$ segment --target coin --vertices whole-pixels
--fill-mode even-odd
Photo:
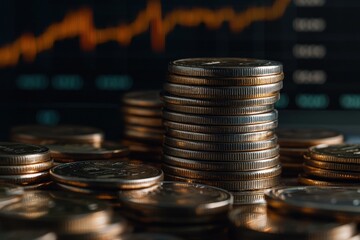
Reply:
[[[142,117],[134,115],[125,115],[124,118],[125,123],[127,124],[131,124],[144,126],[151,127],[160,128],[162,125],[162,120],[161,118],[149,117]]]
[[[303,167],[304,172],[308,174],[320,177],[327,179],[334,179],[347,180],[351,180],[359,182],[360,178],[360,172],[341,171],[337,171],[324,169],[313,167],[305,164]]]
[[[21,165],[5,166],[1,166],[0,164],[0,175],[2,174],[6,175],[19,174],[28,174],[40,172],[50,169],[53,165],[53,161],[51,160],[49,161],[43,162],[26,165]]]
[[[325,169],[331,170],[346,171],[356,172],[360,172],[360,165],[355,164],[337,163],[328,162],[315,160],[310,158],[311,159],[305,159],[305,163],[309,166]]]
[[[187,59],[182,59],[173,61],[169,63],[168,68],[169,72],[175,74],[189,76],[229,77],[236,77],[259,76],[275,74],[279,74],[282,73],[282,64],[278,62],[273,61],[253,59],[247,58],[189,58]]]
[[[37,145],[26,144],[18,143],[4,142],[0,142],[0,165],[4,166],[11,165],[23,165],[32,164],[49,161],[50,159],[49,149],[45,147]]]
[[[198,77],[184,76],[172,74],[169,74],[168,78],[168,82],[179,84],[193,85],[222,86],[240,86],[257,85],[270,84],[275,83],[281,81],[284,77],[283,73],[278,74],[268,75],[263,76],[245,77],[228,77],[220,79],[216,77]]]
[[[241,86],[239,87],[235,86],[223,87],[193,86],[177,84],[169,83],[164,83],[164,90],[169,93],[178,96],[193,98],[208,99],[241,99],[258,98],[271,96],[278,93],[282,88],[283,86],[282,81],[276,83],[270,84],[251,86]]]
[[[198,106],[209,107],[247,107],[254,106],[271,105],[276,103],[280,98],[280,94],[275,94],[271,96],[261,98],[241,99],[242,100],[234,99],[235,100],[227,99],[226,100],[220,99],[212,100],[193,98],[186,98],[172,95],[163,91],[162,95],[162,99],[165,104],[170,105],[170,104],[177,105]]]
[[[231,223],[233,227],[232,233],[234,234],[233,238],[246,239],[319,239],[328,240],[347,239],[355,234],[356,234],[356,225],[352,223],[339,223],[328,221],[323,221],[305,220],[287,217],[284,217],[277,215],[271,211],[269,211],[265,205],[260,205],[255,208],[249,208],[245,206],[236,208],[230,212],[229,217]]]
[[[172,147],[184,149],[189,150],[202,150],[220,152],[225,152],[248,151],[252,151],[273,148],[277,146],[277,140],[276,136],[270,139],[266,140],[262,140],[251,142],[236,142],[230,143],[214,142],[202,142],[186,140],[179,139],[165,136],[164,140],[164,144]]]
[[[33,173],[29,174],[13,175],[0,175],[0,181],[4,181],[7,183],[23,185],[27,185],[31,184],[38,183],[48,178],[49,174],[49,172],[48,171],[45,171],[41,172]]]
[[[206,125],[248,125],[253,124],[264,123],[273,121],[277,120],[278,114],[276,110],[266,113],[259,114],[253,115],[231,116],[217,116],[197,115],[178,113],[166,110],[163,110],[163,118],[167,120],[176,122],[193,124]]]
[[[56,185],[62,189],[66,191],[75,192],[73,193],[78,193],[82,194],[91,195],[99,199],[106,200],[111,200],[118,199],[118,192],[116,191],[107,191],[96,189],[86,188],[82,187],[78,187],[65,184],[57,183]]]
[[[279,139],[279,144],[283,147],[308,147],[321,144],[339,144],[343,142],[344,138],[342,134],[336,131],[323,129],[277,129],[276,133]]]
[[[129,138],[140,139],[144,141],[156,141],[161,142],[163,139],[163,134],[154,133],[148,132],[144,132],[128,129],[125,128],[124,134]]]
[[[97,187],[111,189],[137,189],[151,186],[157,183],[163,179],[163,175],[162,171],[150,166],[131,163],[127,161],[113,160],[94,160],[90,161],[87,161],[68,163],[57,166],[50,170],[51,177],[57,182],[80,187]]]
[[[309,156],[314,159],[324,161],[334,162],[341,163],[349,163],[360,164],[360,155],[359,157],[360,149],[360,145],[356,144],[340,144],[336,145],[323,145],[311,147],[309,150]]]
[[[227,107],[229,108],[221,107],[202,107],[195,106],[181,105],[165,104],[164,107],[169,110],[181,113],[195,114],[206,115],[244,115],[257,114],[269,112],[274,110],[274,105],[262,105],[258,106],[242,107]]]
[[[280,177],[278,176],[270,178],[264,178],[259,180],[243,181],[212,181],[200,179],[194,179],[181,177],[168,174],[166,174],[166,179],[168,180],[175,181],[179,181],[193,183],[198,183],[212,186],[220,188],[225,189],[228,191],[238,191],[257,190],[270,188],[276,186],[280,183]]]
[[[168,136],[180,139],[189,140],[199,141],[214,142],[241,142],[256,141],[269,139],[274,137],[274,132],[272,131],[264,131],[248,133],[234,134],[217,134],[197,133],[191,132],[172,129],[170,128],[169,128],[165,131]]]
[[[161,117],[162,113],[161,108],[153,108],[155,109],[149,108],[139,107],[123,106],[122,109],[123,113],[125,114],[141,116],[150,117]]]
[[[222,213],[226,213],[230,208],[233,202],[233,198],[231,194],[224,190],[217,188],[199,184],[195,184],[180,182],[161,182],[149,190],[139,191],[127,191],[120,194],[120,201],[126,206],[138,209],[150,209],[167,213],[171,212],[173,216],[203,216]]]
[[[111,207],[107,204],[98,200],[90,198],[86,198],[80,195],[73,194],[62,192],[28,191],[23,194],[20,201],[3,206],[0,210],[0,218],[4,224],[16,224],[17,227],[29,227],[33,228],[38,227],[44,228],[63,233],[78,233],[95,231],[110,222],[112,214]]]
[[[358,187],[325,187],[305,186],[303,187],[289,187],[273,189],[265,193],[266,200],[268,205],[279,212],[287,212],[300,213],[317,217],[324,216],[333,219],[356,222],[360,222],[360,191]]]
[[[186,178],[197,179],[208,180],[225,181],[229,181],[242,180],[240,181],[249,180],[256,180],[273,177],[277,176],[281,174],[281,166],[279,165],[271,168],[259,170],[245,171],[228,172],[212,171],[207,171],[191,170],[189,169],[176,167],[164,164],[162,168],[166,174],[174,176],[178,176]]]
[[[252,161],[266,159],[274,157],[279,154],[279,150],[278,146],[273,148],[263,150],[243,152],[218,152],[202,151],[186,150],[178,148],[171,147],[164,144],[163,149],[165,154],[176,157],[193,159],[197,160],[216,161]]]
[[[162,107],[162,103],[160,99],[160,90],[150,90],[146,91],[135,91],[126,93],[123,97],[123,103],[134,106],[143,107],[160,108]]]
[[[164,154],[163,156],[163,160],[166,164],[178,167],[197,170],[210,171],[242,171],[259,170],[274,167],[280,163],[278,156],[272,158],[254,161],[234,161],[230,162],[218,161],[201,161],[175,157]]]
[[[298,179],[299,183],[306,185],[315,186],[339,186],[337,187],[344,186],[358,186],[358,184],[357,182],[349,181],[340,181],[338,180],[334,181],[327,179],[326,180],[318,177],[312,176],[303,173],[301,174],[300,174]]]
[[[198,133],[225,134],[229,134],[248,133],[264,131],[271,130],[275,129],[277,127],[278,123],[277,121],[272,121],[258,124],[226,126],[225,125],[219,126],[211,126],[211,128],[210,128],[206,125],[199,125],[179,123],[174,121],[169,121],[165,120],[163,124],[164,124],[166,131],[168,131],[172,129],[181,131],[185,131],[193,133],[193,132]]]
[[[234,205],[240,205],[259,204],[265,204],[264,190],[257,190],[255,191],[249,191],[231,192],[232,196],[233,194],[234,200]]]
[[[53,184],[53,182],[51,181],[47,181],[43,182],[22,186],[24,190],[28,191],[29,190],[47,190],[51,189],[51,188]]]
[[[56,234],[51,232],[43,230],[44,231],[38,230],[19,230],[21,229],[13,230],[8,230],[2,229],[4,230],[0,230],[0,239],[5,240],[55,240],[57,239]]]
[[[106,159],[122,157],[127,156],[130,150],[124,145],[117,143],[105,142],[100,145],[96,147],[90,144],[58,144],[46,145],[50,150],[51,157],[55,159],[68,159],[81,160],[102,159]]]
[[[178,237],[166,234],[152,233],[136,233],[132,234],[126,235],[122,237],[122,240],[183,240],[183,239]]]
[[[25,125],[12,128],[11,133],[11,139],[14,141],[18,141],[28,143],[42,144],[63,143],[87,143],[96,144],[102,142],[104,137],[104,133],[100,130],[96,128],[88,127],[84,126],[66,125],[53,126],[31,125]]]

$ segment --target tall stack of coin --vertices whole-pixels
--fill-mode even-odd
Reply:
[[[297,178],[299,174],[303,172],[304,155],[308,150],[309,147],[321,144],[339,144],[343,143],[344,138],[342,134],[336,131],[324,129],[313,129],[305,128],[301,129],[283,128],[276,131],[278,137],[278,141],[280,146],[280,160],[282,164],[282,176],[286,178],[290,178],[294,177]]]
[[[0,181],[13,184],[22,185],[27,189],[31,189],[44,187],[50,184],[51,182],[49,178],[49,170],[53,165],[48,148],[39,145],[5,142],[0,142]]]
[[[197,58],[172,61],[169,65],[169,73],[168,81],[164,86],[163,100],[164,104],[163,116],[166,133],[163,150],[164,171],[168,179],[201,183],[223,188],[233,193],[235,200],[235,204],[246,204],[264,202],[263,195],[264,189],[270,188],[278,184],[281,170],[279,163],[279,151],[274,130],[277,126],[277,112],[274,108],[274,104],[278,100],[283,78],[282,65],[278,62],[263,60],[235,58]]]
[[[299,182],[300,182],[306,185],[331,186],[359,186],[360,180],[360,144],[338,144],[336,145],[320,145],[309,148],[308,152],[305,156],[304,173],[299,178]]]
[[[163,174],[161,170],[154,167],[142,164],[138,164],[123,160],[93,160],[91,161],[81,161],[62,164],[51,169],[50,174],[59,187],[65,190],[94,196],[100,199],[109,200],[113,202],[117,202],[119,191],[136,190],[147,188],[152,186],[163,180]]]
[[[104,139],[104,133],[99,129],[91,127],[84,126],[68,125],[50,126],[34,125],[26,125],[24,126],[18,126],[11,129],[11,133],[10,137],[12,141],[17,142],[32,144],[37,144],[42,145],[59,143],[66,144],[90,144],[96,146],[100,145]]]
[[[50,153],[51,157],[54,161],[54,165],[65,163],[80,161],[91,160],[99,160],[118,159],[125,158],[129,152],[128,148],[121,144],[109,142],[104,142],[97,146],[89,144],[57,144],[45,145],[50,149]]]
[[[124,205],[125,209],[124,213],[129,219],[134,221],[136,229],[149,232],[173,234],[188,239],[203,239],[224,240],[227,235],[225,231],[227,222],[227,214],[232,205],[233,199],[230,193],[221,189],[204,185],[181,182],[162,182],[152,187],[141,191],[129,191],[120,195],[120,202]]]
[[[123,144],[129,147],[130,151],[130,157],[133,159],[143,160],[153,162],[160,162],[161,158],[162,145],[164,132],[162,124],[162,107],[163,105],[160,99],[160,90],[150,90],[148,91],[142,91],[130,92],[124,95],[122,109],[124,116],[125,127]]]

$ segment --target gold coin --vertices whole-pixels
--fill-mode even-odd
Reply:
[[[11,140],[16,141],[33,144],[42,144],[65,143],[87,143],[95,145],[102,142],[104,137],[104,133],[100,130],[96,128],[88,127],[84,126],[66,125],[52,126],[30,125],[25,125],[12,128],[11,133]]]
[[[344,138],[342,134],[336,131],[323,129],[277,129],[276,133],[279,139],[279,145],[282,147],[297,147],[304,148],[313,146],[321,144],[339,144],[343,142]]]
[[[74,186],[87,188],[88,187],[92,188],[94,187],[110,189],[136,189],[149,187],[154,185],[163,180],[163,173],[162,171],[151,166],[132,163],[128,161],[114,160],[94,160],[90,161],[85,161],[70,163],[66,163],[55,167],[50,170],[51,177],[57,182]]]
[[[360,172],[341,171],[337,171],[324,169],[313,167],[305,164],[303,167],[305,173],[327,179],[334,179],[347,180],[351,180],[355,181],[359,183],[360,179]]]
[[[126,128],[125,127],[124,135],[128,138],[136,139],[140,139],[143,141],[153,141],[160,142],[160,145],[163,139],[163,134],[147,132],[142,131],[138,131]]]
[[[161,118],[149,117],[145,117],[133,115],[125,115],[124,118],[125,123],[128,124],[138,125],[142,126],[159,128],[162,127],[162,120]]]
[[[122,108],[122,112],[125,114],[141,116],[148,117],[160,117],[162,116],[162,112],[161,107],[157,108],[153,108],[137,107],[127,106],[123,106]]]
[[[142,107],[147,108],[145,107],[154,108],[160,108],[162,107],[162,103],[160,99],[160,90],[149,90],[147,91],[135,91],[126,93],[123,97],[123,103],[133,106]]]
[[[309,150],[309,156],[314,159],[322,161],[325,161],[341,163],[347,163],[360,164],[360,154],[359,156],[360,149],[360,145],[358,144],[340,144],[336,145],[322,145],[311,147]]]

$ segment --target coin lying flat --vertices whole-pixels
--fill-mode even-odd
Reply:
[[[274,167],[280,164],[279,156],[267,159],[252,161],[234,161],[230,162],[220,161],[203,161],[181,158],[175,157],[163,154],[163,160],[166,164],[171,165],[177,167],[197,170],[208,171],[244,171],[259,170]]]
[[[193,133],[193,132],[198,133],[221,134],[229,134],[248,133],[264,131],[271,130],[275,129],[279,123],[276,121],[271,121],[263,123],[258,124],[240,125],[235,125],[231,126],[227,125],[213,126],[210,128],[206,125],[195,124],[191,124],[179,123],[175,121],[169,121],[165,120],[163,123],[165,127],[166,131],[173,129],[181,131],[185,131]]]
[[[160,128],[162,125],[162,119],[157,117],[147,117],[132,115],[125,115],[124,118],[125,123],[128,124],[138,125],[150,127]]]
[[[269,139],[274,137],[274,132],[272,131],[264,131],[248,133],[235,134],[215,134],[199,133],[177,130],[170,128],[166,130],[166,134],[171,137],[187,140],[201,141],[210,142],[242,142],[257,141]]]
[[[276,110],[266,113],[259,114],[253,115],[229,116],[219,116],[201,115],[197,115],[178,113],[166,110],[163,110],[163,118],[167,120],[176,122],[192,124],[207,125],[243,125],[258,124],[262,123],[271,122],[277,120],[278,114]]]
[[[164,140],[164,144],[172,147],[190,150],[202,150],[220,152],[252,151],[273,148],[277,146],[277,140],[276,135],[272,138],[266,140],[262,140],[250,142],[234,142],[230,143],[214,142],[204,142],[185,140],[174,138],[167,136],[165,136]]]
[[[95,160],[91,161],[87,161],[68,163],[57,166],[50,170],[50,174],[53,179],[58,182],[70,185],[82,187],[98,187],[112,189],[135,189],[147,187],[154,185],[163,179],[163,175],[162,171],[151,166],[131,163],[127,161],[111,160]]]
[[[157,108],[151,109],[153,108],[135,107],[129,106],[125,106],[121,108],[124,114],[134,115],[152,117],[161,117],[162,114],[161,109],[162,108]]]
[[[343,142],[344,138],[342,134],[336,131],[323,129],[277,129],[276,133],[279,139],[279,145],[286,147],[308,147],[317,145],[322,144],[339,144]]]
[[[38,145],[26,144],[18,143],[4,142],[0,142],[0,165],[25,165],[32,164],[49,161],[50,159],[49,149],[45,147]]]
[[[66,125],[53,126],[31,125],[27,125],[23,126],[14,127],[11,131],[11,137],[13,141],[19,141],[28,143],[43,144],[49,144],[62,142],[63,143],[99,143],[103,141],[104,135],[102,131],[96,128],[88,127],[84,126]]]
[[[187,59],[182,59],[173,61],[169,63],[168,68],[169,72],[175,74],[189,76],[208,76],[233,77],[260,76],[265,75],[278,74],[282,73],[282,64],[278,62],[273,61],[253,59],[247,58],[189,58]]]
[[[239,87],[235,86],[227,87],[218,87],[198,86],[180,85],[182,84],[164,83],[164,90],[174,95],[179,96],[192,98],[209,99],[243,99],[267,97],[276,94],[281,90],[283,86],[282,82],[277,82],[277,83],[261,85],[253,86],[243,86]]]
[[[281,81],[284,77],[284,73],[268,75],[263,76],[245,77],[228,77],[219,79],[215,77],[198,77],[184,76],[172,74],[168,75],[168,82],[179,84],[193,85],[218,86],[242,86],[257,85],[270,84],[275,83]]]
[[[146,91],[136,91],[127,93],[124,95],[122,100],[125,104],[134,106],[143,107],[147,107],[158,108],[162,107],[162,103],[160,99],[160,90],[150,90]]]
[[[341,144],[337,145],[323,145],[311,147],[309,150],[309,156],[314,159],[324,161],[343,163],[349,163],[360,164],[360,145],[358,144]]]
[[[334,179],[347,180],[351,180],[359,182],[360,180],[360,172],[340,171],[339,171],[324,169],[319,168],[310,166],[306,164],[303,167],[304,172],[310,175],[312,175],[320,177],[327,179]]]
[[[268,206],[280,212],[288,211],[286,213],[301,213],[314,216],[325,216],[333,219],[360,222],[360,189],[357,187],[324,187],[307,186],[303,187],[288,187],[272,189],[265,194]]]
[[[226,213],[230,208],[234,199],[231,194],[224,190],[217,188],[199,184],[195,184],[180,182],[162,182],[157,184],[158,185],[149,189],[151,190],[137,191],[128,191],[120,194],[120,201],[127,206],[135,207],[137,209],[154,209],[155,211],[159,211],[183,216],[188,216],[190,215],[195,216],[208,215],[220,213]]]
[[[360,172],[360,165],[355,164],[337,163],[321,161],[316,160],[309,158],[305,158],[305,163],[309,166],[310,166],[318,168],[331,170],[344,171],[356,172]]]
[[[208,99],[188,98],[172,95],[168,93],[164,92],[162,95],[162,99],[166,105],[178,105],[206,107],[249,107],[254,106],[271,105],[276,103],[280,98],[280,94],[276,94],[269,96],[260,98],[240,99],[215,99],[217,100]]]
[[[22,196],[20,201],[3,206],[0,210],[0,218],[4,224],[14,224],[19,227],[30,227],[32,228],[36,226],[53,230],[53,231],[67,233],[78,233],[95,231],[110,222],[112,213],[110,206],[103,202],[90,198],[86,198],[80,195],[72,194],[61,192],[27,191]]]
[[[307,239],[328,240],[347,239],[356,234],[356,225],[352,223],[342,223],[344,224],[328,221],[312,221],[280,216],[267,209],[266,205],[259,205],[255,207],[239,207],[231,211],[229,215],[230,222],[232,223],[234,234],[240,239],[289,239]]]
[[[74,159],[78,160],[83,159],[81,160],[102,159],[106,159],[122,157],[128,155],[129,149],[125,146],[121,144],[115,143],[105,142],[98,146],[94,146],[90,144],[58,144],[46,145],[50,150],[51,157],[55,159]]]
[[[254,191],[247,191],[231,192],[234,198],[234,205],[246,205],[261,204],[265,204],[264,190],[256,190]]]
[[[50,169],[53,165],[53,161],[51,160],[49,161],[43,162],[26,165],[21,165],[5,166],[1,166],[0,164],[0,175],[2,174],[6,175],[17,174],[28,174],[40,172]]]
[[[49,172],[47,171],[42,171],[44,172],[40,172],[28,174],[8,175],[0,175],[0,181],[6,181],[7,183],[23,185],[28,185],[38,183],[42,181],[47,179],[49,176]]]

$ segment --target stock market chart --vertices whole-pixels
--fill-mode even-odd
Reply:
[[[1,80],[0,101],[3,112],[0,122],[4,129],[16,124],[33,123],[47,124],[70,123],[85,123],[106,129],[110,138],[119,135],[121,120],[120,103],[123,92],[136,89],[160,89],[166,77],[167,65],[169,60],[191,57],[250,57],[282,61],[284,65],[285,79],[280,101],[276,107],[286,112],[298,112],[302,117],[316,115],[325,117],[327,112],[355,113],[360,107],[360,86],[357,82],[358,61],[360,57],[360,31],[356,26],[360,2],[355,0],[259,0],[245,1],[225,0],[221,1],[183,0],[164,1],[156,0],[118,1],[35,1],[3,0],[0,9],[0,76]],[[341,119],[341,114],[332,118]]]

